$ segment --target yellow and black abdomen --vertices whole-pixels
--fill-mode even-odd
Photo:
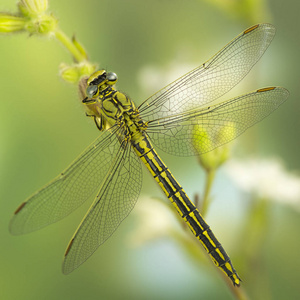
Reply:
[[[167,167],[159,157],[146,134],[144,132],[140,137],[131,142],[133,147],[134,147],[135,151],[144,163],[154,178],[158,183],[168,198],[175,207],[179,214],[185,221],[195,236],[197,237],[211,257],[216,266],[220,267],[227,275],[232,280],[234,284],[239,286],[240,282],[240,279],[236,271],[233,266],[229,257],[201,215],[198,210],[188,197],[183,189],[173,176]]]

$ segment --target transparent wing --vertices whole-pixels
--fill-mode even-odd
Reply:
[[[41,228],[57,221],[63,218],[72,212],[91,196],[96,192],[104,178],[110,168],[114,158],[120,148],[120,144],[115,133],[116,129],[101,133],[100,137],[95,140],[69,167],[52,181],[30,197],[17,209],[10,223],[10,232],[15,235],[22,234],[37,230]]]
[[[71,272],[80,265],[94,253],[98,247],[106,241],[110,237],[120,224],[132,210],[140,193],[142,181],[142,176],[141,165],[138,157],[130,145],[125,146],[125,151],[119,151],[114,166],[105,180],[99,193],[90,209],[75,233],[67,249],[63,265],[63,273],[67,274]]]
[[[210,59],[202,65],[183,76],[167,86],[149,98],[139,106],[140,115],[144,121],[148,121],[177,114],[186,111],[199,108],[204,105],[218,98],[226,93],[241,81],[263,54],[271,42],[275,34],[275,28],[270,24],[260,24],[251,27],[240,34]]]
[[[261,89],[206,108],[195,110],[170,117],[150,122],[147,132],[154,144],[166,152],[171,154],[185,156],[206,153],[217,147],[234,139],[251,126],[260,121],[276,109],[288,98],[289,92],[285,89],[281,87],[271,87],[269,88]]]

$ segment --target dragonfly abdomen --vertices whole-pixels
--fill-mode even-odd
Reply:
[[[159,157],[146,134],[141,134],[141,137],[132,142],[134,149],[154,178],[158,183],[168,198],[175,207],[177,211],[187,224],[193,233],[202,244],[212,259],[216,266],[220,267],[232,281],[234,285],[240,285],[240,279],[236,271],[233,266],[229,257],[222,246],[213,233],[209,226],[205,221],[196,207],[190,200],[183,189],[173,176],[167,167]]]

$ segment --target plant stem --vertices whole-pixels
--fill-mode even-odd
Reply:
[[[247,300],[249,299],[244,289],[242,288],[244,287],[240,287],[238,288],[233,286],[231,282],[228,282],[228,277],[226,280],[227,285],[229,288],[232,294],[235,298],[235,299],[242,300]]]
[[[206,175],[207,173],[206,180],[204,195],[202,204],[202,208],[201,212],[203,216],[207,213],[208,208],[210,204],[210,191],[214,180],[215,174],[215,170],[213,167],[212,169],[206,170]]]
[[[72,55],[76,62],[82,62],[86,59],[85,58],[76,47],[71,40],[72,39],[69,39],[65,33],[59,29],[57,29],[54,33],[56,38],[62,43]]]

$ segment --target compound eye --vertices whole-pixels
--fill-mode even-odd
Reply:
[[[112,85],[116,83],[117,79],[117,75],[115,73],[111,72],[110,72],[108,73],[107,74],[106,79],[108,80],[108,84]]]
[[[94,85],[89,85],[91,86],[88,86],[86,90],[86,94],[88,98],[94,98],[98,93],[98,86]]]

